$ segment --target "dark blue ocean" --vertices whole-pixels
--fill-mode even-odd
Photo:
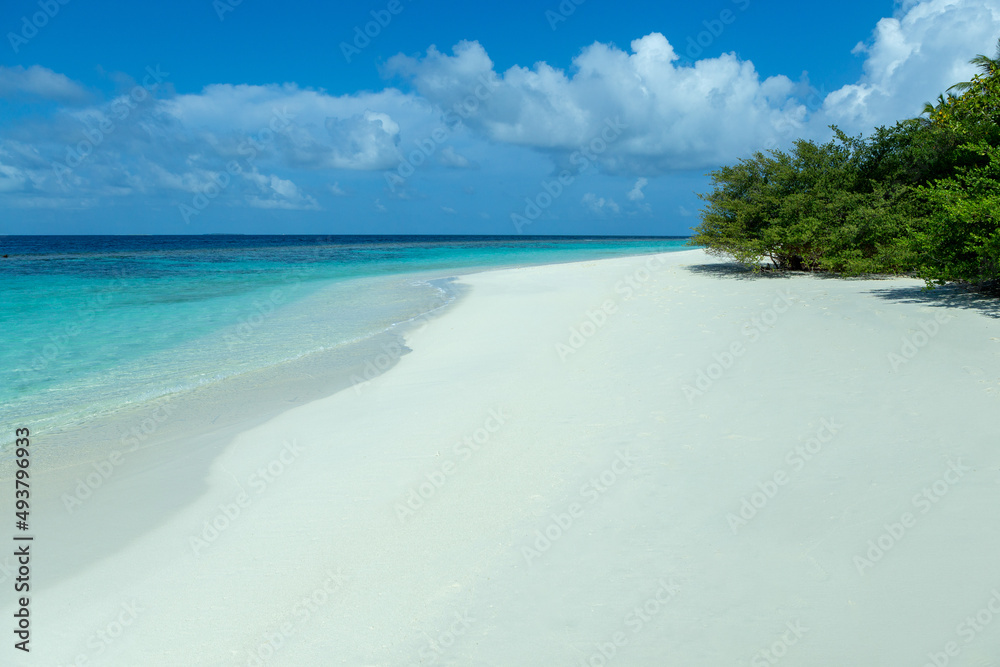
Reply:
[[[575,261],[685,249],[686,238],[637,238],[394,236],[218,236],[0,236],[0,287],[4,301],[0,314],[0,406],[9,419],[37,427],[65,428],[142,402],[178,394],[323,351],[350,351],[351,345],[446,305],[456,297],[445,278],[479,269]]]

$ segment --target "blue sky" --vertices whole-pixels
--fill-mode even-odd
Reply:
[[[172,3],[113,3],[96,0],[7,0],[0,15],[0,233],[379,233],[686,234],[697,221],[698,199],[712,168],[801,137],[826,140],[832,122],[855,134],[919,113],[923,103],[973,72],[967,61],[977,53],[991,53],[1000,33],[1000,0],[847,1],[832,5],[753,0],[715,0],[705,3],[514,2],[492,5],[406,0],[348,3],[185,0]]]

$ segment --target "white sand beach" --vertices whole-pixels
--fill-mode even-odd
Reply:
[[[411,352],[373,380],[291,409],[211,446],[191,438],[161,443],[118,461],[96,460],[38,476],[33,550],[32,651],[18,665],[685,665],[989,665],[1000,656],[1000,520],[1000,324],[996,303],[946,289],[927,294],[917,279],[839,280],[815,276],[750,276],[696,249],[678,253],[484,272],[460,278],[471,290],[447,313],[406,337]],[[81,479],[102,469],[107,477],[77,507],[64,504]],[[10,595],[1,598],[10,624]]]

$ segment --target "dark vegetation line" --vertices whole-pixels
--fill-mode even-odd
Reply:
[[[980,69],[972,81],[956,84],[935,102],[926,104],[922,116],[877,129],[869,138],[850,137],[833,125],[834,139],[822,145],[799,139],[791,150],[762,152],[710,173],[713,190],[698,196],[706,203],[690,244],[704,246],[712,254],[731,257],[756,269],[769,260],[778,269],[834,272],[851,276],[865,274],[902,274],[923,278],[929,287],[955,281],[990,290],[1000,290],[1000,40],[994,58],[980,55],[970,61]]]

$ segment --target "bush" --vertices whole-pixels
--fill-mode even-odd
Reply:
[[[1000,123],[1000,80],[993,76],[984,78],[980,77],[968,84],[962,96],[955,99],[936,116],[935,122],[959,135],[965,141],[954,150],[958,158],[952,174],[922,189],[922,195],[934,205],[934,213],[928,217],[915,237],[915,246],[921,256],[919,274],[931,284],[958,281],[995,287],[1000,280]]]
[[[712,191],[698,196],[706,203],[690,244],[705,246],[710,253],[730,256],[757,269],[765,259],[784,270],[833,270],[844,274],[915,272],[931,285],[954,281],[1000,286],[1000,43],[996,59],[978,55],[973,61],[983,72],[971,81],[952,87],[962,94],[939,97],[938,105],[925,105],[926,118],[905,120],[890,128],[880,127],[868,139],[849,137],[833,126],[834,139],[822,145],[799,139],[790,151],[761,152],[711,173]]]
[[[711,173],[713,191],[699,196],[706,204],[691,244],[705,246],[710,253],[728,255],[755,268],[766,258],[779,268],[797,270],[832,270],[849,273],[909,271],[917,266],[912,247],[901,241],[911,233],[911,218],[919,213],[922,203],[913,184],[916,172],[900,152],[911,145],[904,139],[916,130],[902,124],[890,130],[881,127],[873,140],[852,139],[833,127],[837,139],[821,145],[799,139],[790,152],[756,153],[753,157]]]

